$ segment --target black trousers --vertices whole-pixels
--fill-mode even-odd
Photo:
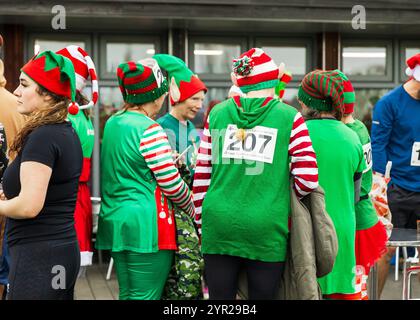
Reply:
[[[16,245],[9,247],[10,259],[9,287],[8,300],[73,300],[74,292],[74,288],[79,270],[80,266],[80,252],[77,239],[63,240],[42,241]]]
[[[206,282],[209,290],[209,298],[212,300],[235,300],[238,288],[238,277],[241,270],[245,270],[247,274],[248,286],[248,295],[250,300],[271,300],[275,298],[282,274],[284,270],[284,262],[266,262],[227,255],[209,254],[204,254]]]
[[[415,192],[404,189],[392,183],[387,190],[388,204],[391,211],[392,217],[392,223],[395,228],[401,228],[416,229],[416,221],[420,219],[420,192]]]

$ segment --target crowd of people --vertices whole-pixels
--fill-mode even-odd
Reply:
[[[356,105],[355,91],[349,78],[340,70],[314,70],[305,75],[298,88],[299,110],[283,102],[282,98],[291,77],[284,64],[278,65],[262,48],[253,48],[233,59],[231,74],[232,86],[225,100],[212,103],[206,111],[203,131],[199,134],[191,121],[201,109],[208,89],[201,79],[178,57],[162,53],[139,61],[124,61],[117,67],[116,76],[124,103],[106,122],[101,147],[101,203],[95,249],[109,250],[115,263],[120,300],[203,299],[203,291],[208,290],[209,299],[237,299],[242,274],[246,274],[248,299],[276,299],[283,285],[293,273],[285,272],[294,253],[289,243],[295,215],[291,215],[291,201],[295,200],[311,211],[308,201],[315,192],[320,196],[317,210],[331,221],[335,250],[325,259],[333,263],[322,276],[297,280],[312,281],[311,286],[320,290],[322,299],[367,300],[366,283],[371,267],[378,262],[380,289],[384,285],[393,251],[385,249],[389,234],[370,197],[373,177],[384,179],[386,162],[392,162],[388,192],[388,201],[394,227],[415,228],[420,213],[420,53],[407,61],[409,80],[382,98],[374,108],[371,139],[366,125],[352,116]],[[91,119],[91,111],[97,102],[99,89],[94,62],[81,47],[69,46],[56,52],[46,51],[37,54],[21,68],[20,83],[12,95],[4,89],[3,66],[0,60],[0,161],[3,191],[0,202],[1,259],[0,274],[1,295],[8,299],[73,299],[75,282],[85,268],[92,264],[92,212],[89,185],[95,131]],[[171,107],[168,113],[156,120],[168,94]],[[92,84],[92,100],[83,95],[89,77]],[[61,282],[57,266],[63,267],[65,271]],[[310,239],[317,251],[323,245]],[[317,232],[331,232],[318,226]]]

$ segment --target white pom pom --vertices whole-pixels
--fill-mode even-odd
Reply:
[[[279,77],[278,77],[279,79],[284,75],[285,71],[285,64],[282,62],[281,62],[278,68],[279,70]]]
[[[409,68],[408,66],[405,71],[406,75],[411,77],[412,76],[414,71],[412,70],[414,69]]]

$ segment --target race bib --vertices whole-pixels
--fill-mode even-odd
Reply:
[[[260,126],[257,126],[251,129],[242,130],[244,129],[238,129],[236,125],[231,124],[227,128],[224,140],[222,158],[230,158],[252,160],[264,162],[268,163],[272,163],[275,150],[277,135],[277,129]],[[239,131],[243,130],[243,132]]]
[[[366,165],[366,169],[362,172],[364,173],[368,171],[372,168],[372,152],[371,143],[366,143],[368,144],[363,145],[363,152]]]
[[[420,166],[420,142],[414,142],[413,144],[412,151],[411,162],[411,166]]]

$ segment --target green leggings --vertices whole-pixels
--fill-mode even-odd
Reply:
[[[119,287],[119,300],[156,300],[160,299],[172,264],[174,251],[168,250],[162,250],[155,253],[139,253],[131,251],[111,252],[111,255],[114,260]]]

